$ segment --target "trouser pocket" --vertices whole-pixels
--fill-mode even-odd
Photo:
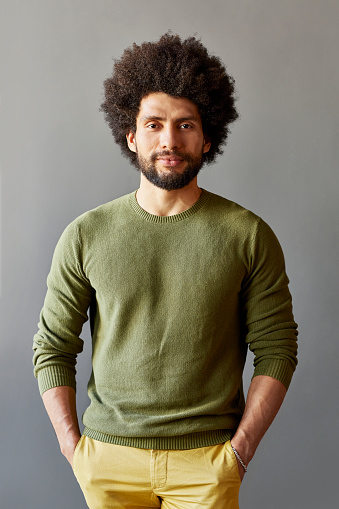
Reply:
[[[84,435],[82,435],[79,440],[75,448],[73,455],[72,466],[74,475],[77,477],[77,459],[81,445],[83,441],[84,437]]]
[[[228,464],[230,469],[235,477],[239,480],[239,483],[241,483],[241,480],[239,471],[238,462],[231,445],[231,441],[230,440],[225,443],[225,452],[227,459]]]

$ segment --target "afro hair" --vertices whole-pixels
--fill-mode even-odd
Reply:
[[[234,81],[232,77],[228,75],[224,66],[218,57],[210,55],[201,42],[194,37],[190,37],[182,41],[179,36],[168,32],[156,42],[144,42],[140,46],[134,43],[132,47],[126,49],[120,59],[115,61],[112,76],[104,81],[105,100],[101,105],[101,109],[105,114],[105,118],[116,142],[120,147],[123,155],[129,159],[137,167],[137,155],[129,150],[126,140],[126,134],[136,129],[136,120],[139,110],[141,100],[152,93],[161,92],[177,98],[183,97],[193,102],[199,108],[204,134],[211,140],[211,149],[203,155],[203,161],[207,163],[213,162],[218,154],[222,154],[222,146],[226,141],[229,131],[229,125],[239,117],[235,108]]]

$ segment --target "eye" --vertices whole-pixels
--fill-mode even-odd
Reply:
[[[192,127],[192,125],[185,123],[180,125],[180,129],[191,129]]]
[[[151,129],[155,129],[159,126],[158,125],[154,123],[149,123],[151,124],[147,124],[147,128]]]

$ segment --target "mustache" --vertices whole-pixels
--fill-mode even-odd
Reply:
[[[187,162],[192,162],[193,160],[192,156],[183,152],[175,150],[169,151],[171,150],[162,150],[164,151],[155,152],[151,155],[150,159],[153,164],[158,158],[166,156],[168,157],[172,156],[176,156],[181,158],[182,159]]]

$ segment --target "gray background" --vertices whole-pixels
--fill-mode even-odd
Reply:
[[[62,509],[86,508],[83,498],[70,468],[58,450],[58,444],[42,404],[32,372],[31,346],[45,292],[45,283],[54,246],[64,227],[79,214],[138,187],[138,173],[123,160],[99,111],[102,94],[102,82],[112,70],[112,60],[134,41],[155,40],[169,28],[185,37],[196,33],[210,50],[221,57],[236,81],[241,119],[233,127],[224,156],[201,174],[200,185],[251,208],[271,225],[283,245],[293,297],[295,316],[300,326],[300,362],[285,403],[258,450],[240,491],[241,509],[315,509],[338,506],[338,300],[338,213],[339,5],[335,0],[209,0],[134,1],[46,0],[1,0],[0,50],[1,54],[1,279],[0,505],[7,508]],[[90,364],[89,335],[85,330],[86,348],[79,360],[79,413],[87,405],[86,386]],[[245,376],[247,385],[252,368],[249,358]]]

